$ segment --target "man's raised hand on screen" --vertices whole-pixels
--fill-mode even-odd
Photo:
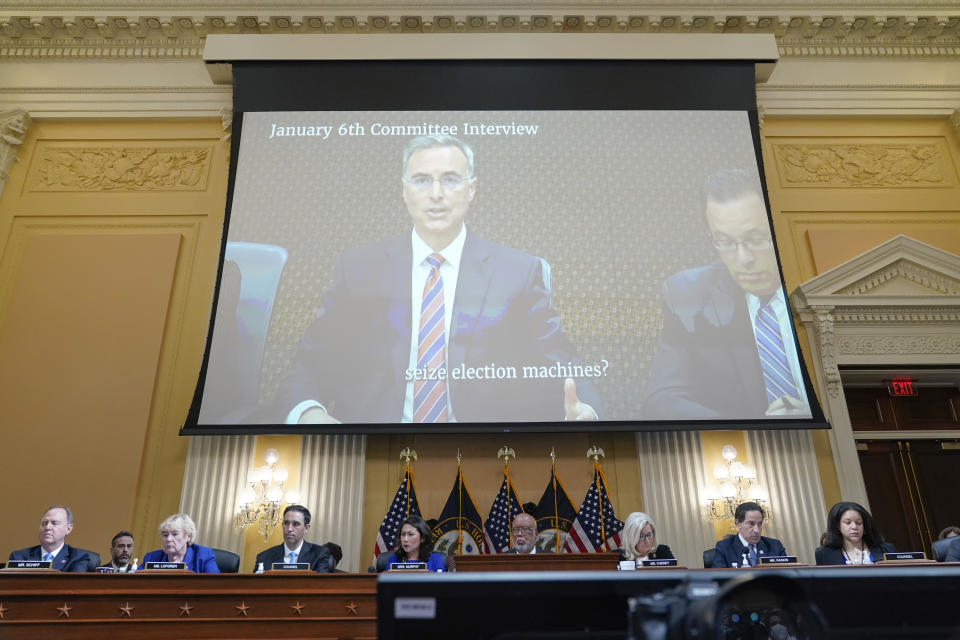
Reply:
[[[312,407],[304,412],[298,420],[298,424],[340,424],[341,422],[327,413],[322,407]]]
[[[598,420],[598,416],[595,410],[590,405],[580,401],[577,394],[575,381],[571,378],[566,378],[564,382],[564,400],[565,420]]]

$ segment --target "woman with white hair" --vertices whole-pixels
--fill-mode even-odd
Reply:
[[[156,562],[185,563],[187,569],[196,573],[220,573],[217,566],[213,549],[196,544],[197,526],[189,515],[182,513],[177,513],[166,518],[160,525],[159,529],[162,539],[162,549],[149,552],[144,558],[144,568],[148,562]]]
[[[657,544],[655,525],[649,516],[642,512],[633,512],[626,518],[621,534],[622,549],[620,549],[620,560],[634,560],[638,566],[643,560],[656,559],[671,559],[675,557],[667,545]]]

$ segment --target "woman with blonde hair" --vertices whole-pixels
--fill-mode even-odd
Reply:
[[[655,524],[649,516],[642,512],[633,512],[626,518],[621,534],[620,560],[633,560],[639,565],[643,560],[654,559],[671,559],[675,557],[667,545],[657,544]]]
[[[213,549],[195,544],[197,536],[197,526],[189,515],[182,513],[177,513],[168,517],[160,524],[159,529],[162,539],[162,548],[145,554],[143,567],[149,562],[156,562],[185,563],[187,569],[196,573],[219,573]]]

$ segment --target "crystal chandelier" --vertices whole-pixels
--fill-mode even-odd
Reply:
[[[274,529],[279,523],[284,509],[288,504],[298,504],[302,498],[296,489],[283,490],[289,474],[285,468],[277,467],[280,452],[272,448],[267,450],[264,457],[266,465],[251,469],[247,477],[247,486],[241,489],[238,493],[235,521],[237,528],[244,530],[257,522],[259,532],[267,540]]]
[[[706,503],[706,516],[714,521],[729,521],[731,529],[735,529],[735,510],[740,503],[751,501],[760,504],[769,520],[768,492],[756,482],[757,473],[755,467],[736,460],[738,453],[734,445],[725,445],[720,452],[726,463],[718,463],[712,471],[717,484],[709,485],[703,490],[703,496]]]

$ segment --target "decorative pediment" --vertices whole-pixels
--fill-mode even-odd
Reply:
[[[899,235],[825,272],[801,285],[794,294],[795,306],[800,309],[815,306],[919,306],[960,304],[960,257],[904,235]],[[944,297],[959,297],[952,301]]]

